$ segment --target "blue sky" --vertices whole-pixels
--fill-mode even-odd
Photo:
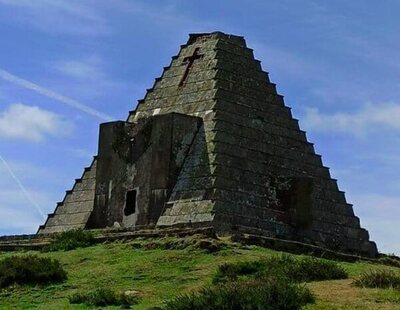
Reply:
[[[223,31],[244,36],[256,55],[286,101],[320,154],[349,201],[381,251],[400,254],[400,155],[400,42],[398,38],[400,2],[393,0],[314,1],[308,0],[251,1],[215,0],[200,1],[68,0],[0,0],[0,213],[0,234],[34,233],[43,220],[42,215],[53,211],[56,202],[62,200],[65,190],[70,188],[96,152],[98,124],[106,119],[126,119],[127,111],[133,109],[157,77],[186,40],[189,32]]]

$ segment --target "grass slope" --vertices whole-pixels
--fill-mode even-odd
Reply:
[[[187,293],[199,290],[203,286],[211,283],[219,265],[229,262],[256,260],[267,258],[279,252],[255,246],[242,246],[223,239],[223,247],[219,251],[209,250],[205,247],[199,246],[194,237],[188,237],[184,241],[171,238],[166,238],[155,240],[138,240],[96,245],[75,250],[44,253],[30,252],[29,253],[60,260],[68,275],[68,279],[65,283],[43,287],[15,286],[0,291],[0,309],[90,309],[86,306],[69,304],[68,297],[79,291],[89,291],[101,287],[108,287],[120,291],[139,291],[140,302],[133,309],[147,309],[152,306],[157,306],[181,293]],[[351,279],[313,282],[306,284],[314,293],[316,297],[316,304],[306,306],[306,310],[319,309],[400,309],[400,290],[390,289],[377,289],[359,288],[352,284],[354,278],[367,271],[381,269],[400,271],[398,268],[372,264],[364,262],[355,263],[340,263],[349,274]],[[12,253],[0,253],[0,259],[17,254],[18,252]],[[109,307],[106,309],[120,309],[117,307]]]

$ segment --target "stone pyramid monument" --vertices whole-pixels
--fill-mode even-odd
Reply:
[[[344,193],[338,189],[337,181],[331,178],[329,168],[323,166],[320,155],[316,154],[312,143],[308,142],[304,131],[300,130],[297,120],[292,117],[290,109],[262,69],[259,61],[254,58],[252,49],[248,48],[243,37],[214,32],[189,35],[188,41],[172,59],[171,63],[138,103],[136,110],[130,112],[127,120],[101,124],[100,129],[98,154],[62,201],[39,229],[38,233],[50,233],[79,228],[100,228],[116,226],[140,228],[179,226],[212,226],[220,233],[236,231],[304,242],[343,252],[374,256],[377,252],[375,243],[370,241],[368,232],[360,226],[359,218],[354,215],[352,205],[347,203]]]

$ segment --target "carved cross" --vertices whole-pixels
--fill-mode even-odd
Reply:
[[[196,48],[193,53],[193,55],[189,56],[184,58],[183,63],[187,63],[187,65],[184,73],[179,83],[179,86],[182,86],[184,83],[194,62],[195,60],[200,59],[205,55],[202,54],[198,54],[199,50],[199,48]]]

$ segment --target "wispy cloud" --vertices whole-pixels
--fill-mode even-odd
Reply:
[[[12,10],[12,14],[4,14],[3,20],[9,20],[15,23],[16,21],[24,24],[28,24],[44,32],[55,34],[84,35],[100,35],[109,34],[111,30],[103,14],[99,11],[94,2],[90,5],[86,4],[81,1],[71,0],[0,0],[0,6]]]
[[[36,106],[30,106],[19,103],[12,104],[5,110],[0,112],[0,137],[13,139],[17,139],[34,142],[43,141],[48,136],[68,133],[72,128],[72,123],[67,121],[57,114],[40,108]]]
[[[67,76],[79,79],[92,80],[104,79],[106,75],[103,69],[103,64],[99,57],[93,56],[85,59],[75,60],[77,59],[60,60],[53,63],[53,69]]]
[[[3,164],[7,171],[15,182],[16,184],[19,188],[21,192],[29,202],[36,210],[42,217],[44,220],[45,216],[45,215],[41,207],[33,198],[31,195],[11,168],[7,161],[0,155],[0,162]]]
[[[7,159],[7,162],[11,169],[19,178],[23,184],[33,184],[36,186],[38,186],[37,180],[52,180],[52,184],[59,183],[57,184],[62,184],[60,180],[60,172],[50,168],[45,164],[39,166],[28,161],[23,161],[15,159],[14,160],[10,154],[10,158]],[[10,184],[12,180],[4,165],[0,164],[0,188],[6,188]],[[64,152],[64,150],[61,151]]]
[[[68,150],[77,157],[87,159],[93,157],[93,153],[85,149],[77,148],[72,148]]]
[[[93,94],[120,90],[125,85],[110,77],[108,71],[108,62],[105,62],[102,58],[97,55],[92,55],[76,59],[60,59],[50,63],[50,67],[56,72],[64,76],[68,80],[67,83],[71,84],[85,85],[85,88],[89,88]]]
[[[13,184],[8,184],[8,186],[0,188],[0,235],[28,233],[35,233],[39,225],[44,223],[44,217],[39,213],[31,203],[29,203],[23,193]],[[50,212],[54,207],[54,202],[47,192],[33,191],[29,188],[26,188],[35,201],[36,201]],[[0,178],[4,178],[1,175]]]
[[[30,233],[35,233],[39,225],[44,223],[44,213],[52,212],[55,206],[55,202],[59,197],[58,191],[59,185],[64,183],[62,171],[49,168],[48,165],[38,165],[31,162],[11,159],[11,155],[6,160],[6,166],[0,159],[0,235],[7,234]],[[47,186],[50,182],[53,186]],[[21,189],[21,184],[24,189]]]
[[[134,16],[140,19],[145,18],[152,29],[154,26],[159,27],[159,31],[168,31],[171,35],[178,32],[187,33],[191,31],[215,31],[216,29],[220,29],[221,25],[220,21],[215,21],[204,17],[200,19],[189,13],[182,10],[182,3],[178,0],[171,0],[159,2],[149,1],[144,1],[114,0],[111,5],[108,6],[108,10],[115,10],[120,13],[129,14],[130,18]]]
[[[310,61],[308,61],[306,57],[297,55],[295,51],[291,50],[287,50],[270,44],[268,45],[264,43],[258,42],[249,42],[249,46],[253,49],[258,59],[262,59],[264,69],[273,73],[280,73],[299,78],[304,78],[305,74],[312,75],[316,75],[316,70],[317,66]]]
[[[367,104],[357,111],[353,112],[339,112],[330,114],[326,113],[322,113],[316,108],[310,108],[306,109],[305,117],[302,122],[305,128],[321,132],[345,133],[352,134],[358,137],[362,137],[369,132],[374,131],[381,130],[385,128],[396,130],[400,130],[400,105],[393,103],[386,103],[384,104]]]
[[[110,116],[96,110],[78,101],[62,95],[29,81],[16,76],[0,68],[0,78],[15,84],[22,87],[26,88],[48,97],[64,104],[65,105],[72,107],[102,120],[108,121],[114,118]]]

